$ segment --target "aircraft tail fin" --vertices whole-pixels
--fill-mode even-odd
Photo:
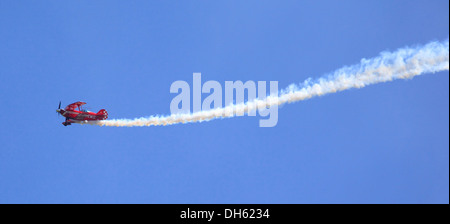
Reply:
[[[97,114],[104,117],[103,118],[103,119],[107,119],[108,118],[108,114],[106,110],[105,109],[101,109]]]

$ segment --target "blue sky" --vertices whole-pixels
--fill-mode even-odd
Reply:
[[[0,117],[0,203],[449,203],[449,71],[328,95],[280,107],[277,127],[261,129],[258,125],[260,117],[241,117],[200,123],[160,127],[124,128],[72,125],[65,128],[55,112],[60,99],[64,105],[80,100],[87,102],[91,110],[107,109],[111,118],[131,118],[170,113],[170,102],[175,95],[169,92],[170,84],[178,79],[192,83],[192,72],[202,72],[202,80],[233,81],[279,81],[280,88],[328,73],[344,66],[358,63],[362,59],[376,56],[382,51],[447,39],[449,35],[449,1],[422,1],[43,1],[0,1],[0,103],[3,113]]]

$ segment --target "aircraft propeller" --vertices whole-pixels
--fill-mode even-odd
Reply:
[[[61,104],[61,100],[59,103],[58,109],[56,111],[58,114],[59,117],[60,113],[61,109],[60,110]]]

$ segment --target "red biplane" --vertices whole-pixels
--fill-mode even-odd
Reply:
[[[86,104],[85,102],[79,102],[81,101],[70,104],[65,109],[61,109],[61,103],[60,101],[59,106],[56,112],[62,115],[66,118],[65,122],[62,123],[64,126],[71,125],[71,123],[87,123],[88,121],[103,120],[107,119],[108,118],[108,114],[106,110],[102,109],[98,112],[97,113],[91,112],[82,108],[82,106]]]

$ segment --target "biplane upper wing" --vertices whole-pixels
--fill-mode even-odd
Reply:
[[[64,109],[66,110],[73,111],[77,109],[79,107],[86,104],[87,103],[79,101],[74,103],[73,103],[69,105]]]

